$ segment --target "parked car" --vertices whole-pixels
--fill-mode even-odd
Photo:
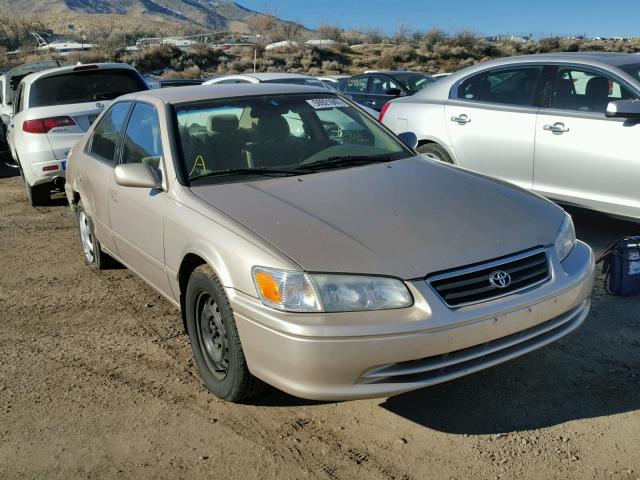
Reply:
[[[24,64],[5,71],[0,76],[0,141],[6,141],[6,133],[10,124],[10,120],[13,114],[13,107],[12,105],[16,88],[22,79],[27,75],[36,72],[67,65],[68,63],[55,60]]]
[[[377,111],[381,110],[385,103],[398,97],[413,95],[435,81],[433,77],[427,74],[405,71],[393,71],[389,72],[372,72],[359,75],[341,81],[336,88],[357,102]]]
[[[243,74],[229,75],[213,78],[203,82],[203,85],[214,85],[253,83],[251,84],[266,83],[293,84],[320,87],[330,90],[330,87],[323,82],[311,76],[299,74],[281,73],[273,72],[275,73],[263,73]]]
[[[396,132],[414,131],[419,140],[418,150],[441,160],[497,177],[561,202],[636,220],[640,219],[640,171],[637,167],[637,148],[640,135],[640,59],[636,54],[580,52],[523,56],[501,59],[469,67],[437,82],[430,88],[412,97],[392,101],[382,114],[383,123]]]
[[[69,151],[84,135],[94,120],[111,101],[120,95],[148,89],[147,85],[137,71],[128,64],[90,64],[55,68],[30,74],[23,78],[17,88],[13,105],[13,115],[7,137],[10,152],[20,168],[30,203],[35,206],[44,204],[49,200],[52,188],[61,188],[64,184],[66,161]]]
[[[157,90],[119,98],[100,118],[69,157],[66,197],[77,216],[86,264],[100,270],[114,257],[139,275],[181,310],[195,361],[206,387],[220,398],[238,401],[259,392],[263,381],[292,394],[311,399],[347,399],[391,395],[449,380],[503,362],[552,342],[577,328],[587,316],[595,264],[590,247],[576,240],[571,219],[560,207],[531,193],[421,156],[348,100],[319,88],[262,84]],[[404,142],[415,144],[415,136],[405,135]]]
[[[323,75],[325,76],[321,76],[315,77],[315,78],[321,81],[332,85],[336,85],[346,78],[350,78],[350,76],[348,75]]]
[[[159,82],[159,88],[166,88],[187,86],[200,85],[205,81],[202,79],[160,79]]]

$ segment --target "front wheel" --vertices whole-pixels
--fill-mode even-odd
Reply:
[[[189,335],[193,354],[197,367],[206,387],[219,398],[233,402],[238,402],[259,394],[264,390],[266,385],[249,372],[237,329],[233,313],[221,283],[210,267],[204,265],[195,269],[189,280],[184,300],[185,306],[187,330]]]
[[[441,146],[435,143],[429,143],[418,146],[416,149],[416,151],[430,158],[445,163],[454,164],[450,156],[446,150]]]

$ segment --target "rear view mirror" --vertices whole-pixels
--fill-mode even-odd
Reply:
[[[640,100],[619,100],[609,102],[606,109],[605,116],[611,118],[627,118],[640,119]]]
[[[402,92],[399,88],[390,88],[386,90],[387,95],[396,96],[400,96]]]
[[[126,187],[157,189],[161,187],[161,182],[155,169],[147,164],[143,163],[134,163],[130,164],[121,164],[116,166],[115,171],[115,180],[117,184]]]
[[[418,140],[416,135],[412,132],[403,132],[398,135],[398,138],[407,146],[412,149],[416,148],[418,144]]]

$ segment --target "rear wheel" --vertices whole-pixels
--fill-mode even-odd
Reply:
[[[51,184],[49,183],[40,184],[33,186],[29,185],[27,179],[23,176],[29,202],[33,206],[41,206],[49,204],[51,199]]]
[[[106,269],[113,263],[113,259],[107,254],[103,252],[100,243],[95,236],[94,227],[92,220],[85,211],[81,202],[77,207],[77,218],[79,227],[80,237],[84,253],[85,263],[92,268],[99,270]]]
[[[266,385],[249,372],[237,329],[233,313],[223,288],[218,278],[208,266],[204,265],[195,269],[189,280],[184,300],[185,306],[187,330],[189,335],[193,354],[198,370],[208,390],[221,399],[238,402],[259,394],[265,389]]]
[[[441,146],[435,143],[429,143],[418,146],[416,150],[420,153],[432,159],[446,163],[453,164],[453,162],[450,156],[446,150]]]

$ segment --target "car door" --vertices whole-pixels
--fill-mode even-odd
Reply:
[[[610,213],[640,218],[640,163],[637,158],[640,147],[640,122],[606,117],[605,110],[609,101],[638,98],[637,92],[623,80],[612,74],[598,69],[576,66],[559,66],[553,68],[552,94],[547,107],[541,108],[536,127],[534,190],[555,200]]]
[[[536,93],[543,67],[534,65],[504,67],[479,73],[465,79],[452,87],[451,96],[444,109],[445,121],[450,140],[457,162],[460,166],[490,175],[529,189],[533,184],[534,136],[538,109]]]
[[[339,87],[343,93],[357,103],[365,105],[368,100],[369,92],[369,83],[370,77],[366,76],[357,76],[348,79]]]
[[[9,122],[9,127],[7,131],[7,142],[14,159],[18,160],[15,153],[16,145],[15,147],[16,139],[16,132],[21,129],[22,118],[22,114],[24,110],[24,92],[25,88],[24,83],[20,83],[17,88],[14,97],[12,117]],[[19,124],[19,127],[15,127]]]
[[[113,175],[109,185],[109,214],[114,240],[121,260],[132,270],[161,292],[169,297],[173,296],[165,270],[165,264],[163,234],[164,213],[168,199],[164,189],[155,189],[126,187],[117,184]],[[154,105],[136,101],[131,111],[123,137],[120,155],[120,164],[145,163],[158,171],[158,175],[163,176],[163,153],[158,115]]]
[[[365,105],[377,111],[381,110],[385,103],[400,96],[404,91],[400,84],[389,77],[381,75],[375,75],[371,77],[369,85],[369,95],[365,103]],[[389,93],[395,91],[398,95]]]
[[[125,124],[131,105],[130,101],[116,102],[105,112],[94,129],[91,138],[79,163],[72,166],[84,206],[88,211],[93,221],[96,236],[106,251],[113,252],[119,256],[111,229],[111,224],[109,216],[109,206],[108,193],[117,159],[117,153],[121,142]]]

